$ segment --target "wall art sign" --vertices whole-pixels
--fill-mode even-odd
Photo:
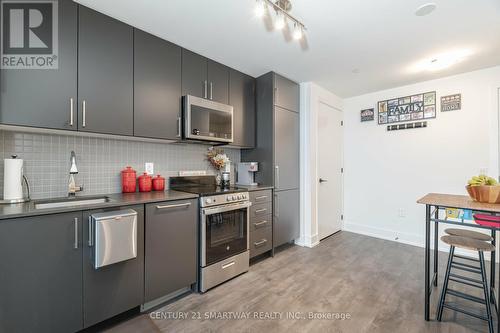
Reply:
[[[434,90],[433,92],[429,92],[391,99],[378,102],[378,124],[388,124],[401,122],[414,121],[435,118],[436,116],[436,93]]]
[[[461,94],[452,94],[454,95],[442,96],[441,99],[441,110],[442,112],[459,110],[461,109]]]
[[[367,109],[361,110],[361,122],[369,121],[373,121],[374,119],[374,110],[372,107],[371,109]]]

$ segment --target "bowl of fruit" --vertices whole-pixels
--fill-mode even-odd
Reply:
[[[493,178],[485,175],[479,175],[471,178],[468,182],[466,189],[471,198],[478,202],[496,204],[500,204],[500,186],[497,181]]]

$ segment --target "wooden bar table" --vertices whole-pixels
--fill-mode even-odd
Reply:
[[[470,210],[474,213],[479,213],[491,215],[500,215],[500,204],[496,204],[480,203],[472,200],[469,196],[432,193],[430,193],[417,201],[417,203],[426,205],[425,255],[425,320],[429,322],[430,306],[430,298],[433,288],[431,285],[437,286],[438,267],[438,240],[439,224],[449,224],[489,230],[493,239],[492,243],[496,246],[496,231],[500,230],[500,225],[497,227],[482,226],[475,223],[443,219],[439,219],[439,212],[448,208],[452,208]],[[496,252],[492,252],[490,260],[490,297],[491,301],[495,306],[497,317],[500,317],[500,308],[497,303],[496,295],[500,293],[500,291],[495,291],[495,286],[500,287],[500,283],[495,283],[495,265]],[[434,229],[434,258],[432,280],[430,274],[430,253],[431,229]],[[500,332],[500,320],[497,320],[497,332]],[[434,222],[434,228],[431,228],[431,222]]]

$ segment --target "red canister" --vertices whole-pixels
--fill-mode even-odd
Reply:
[[[154,191],[164,191],[165,187],[165,178],[160,176],[161,175],[157,175],[156,177],[152,179],[152,186]]]
[[[122,188],[122,192],[125,193],[131,193],[136,192],[136,171],[134,170],[129,166],[127,166],[126,169],[122,170],[121,172]]]
[[[139,191],[142,192],[150,192],[152,189],[152,177],[146,173],[142,173],[144,174],[138,177],[139,183]]]

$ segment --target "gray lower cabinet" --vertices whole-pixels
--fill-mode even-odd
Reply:
[[[274,191],[274,236],[273,243],[275,247],[285,244],[299,238],[300,234],[299,197],[299,189],[294,190],[278,191]]]
[[[274,132],[275,148],[274,152],[275,166],[275,175],[274,186],[276,191],[283,190],[295,189],[299,187],[299,177],[300,179],[299,168],[300,164],[299,155],[300,138],[298,134],[299,132],[299,114],[279,107],[275,107],[274,118],[275,128]]]
[[[77,6],[72,0],[59,0],[58,5],[58,23],[59,27],[58,52],[58,69],[2,69],[0,75],[0,123],[5,124],[58,129],[77,130],[77,116],[76,112],[77,102]]]
[[[43,333],[74,332],[83,328],[82,305],[82,216],[80,212],[4,220],[0,220],[0,251],[3,255],[0,261],[0,332],[38,332]]]
[[[213,100],[220,103],[228,104],[229,100],[229,68],[226,66],[209,59],[208,58],[207,65],[207,70],[208,92],[208,99]]]
[[[194,199],[151,204],[146,205],[146,224],[145,275],[145,303],[154,300],[195,283],[197,275],[197,257],[198,231],[197,227],[198,221],[198,201]]]
[[[182,49],[182,95],[191,95],[203,98],[208,98],[208,90],[207,67],[207,59],[204,57],[185,49]]]
[[[181,48],[178,46],[142,31],[135,29],[134,34],[134,136],[174,140],[180,138],[181,87]]]
[[[276,74],[274,75],[275,95],[274,99],[275,105],[282,107],[291,111],[299,112],[300,104],[300,89],[298,84],[282,76]]]
[[[250,240],[250,259],[271,250],[273,245],[273,215],[272,204],[273,200],[272,190],[261,190],[259,191],[254,191],[250,192],[250,200],[252,204],[250,208],[250,224],[249,228]]]
[[[133,99],[134,95],[133,86],[133,28],[121,22],[80,5],[79,10],[78,47],[78,130],[83,131],[110,134],[133,135]]]
[[[229,87],[229,104],[233,106],[233,133],[234,133],[232,145],[244,148],[253,148],[255,145],[255,120],[256,116],[255,111],[255,79],[252,77],[232,69],[230,70]]]
[[[136,206],[116,207],[103,210],[84,211],[83,214],[83,237],[84,243],[83,250],[83,293],[84,315],[84,328],[88,327],[138,306],[144,303],[144,205],[138,205]],[[89,246],[89,216],[93,214],[108,211],[115,211],[122,209],[132,209],[138,212],[137,254],[136,258],[95,269],[93,265],[93,246]]]

